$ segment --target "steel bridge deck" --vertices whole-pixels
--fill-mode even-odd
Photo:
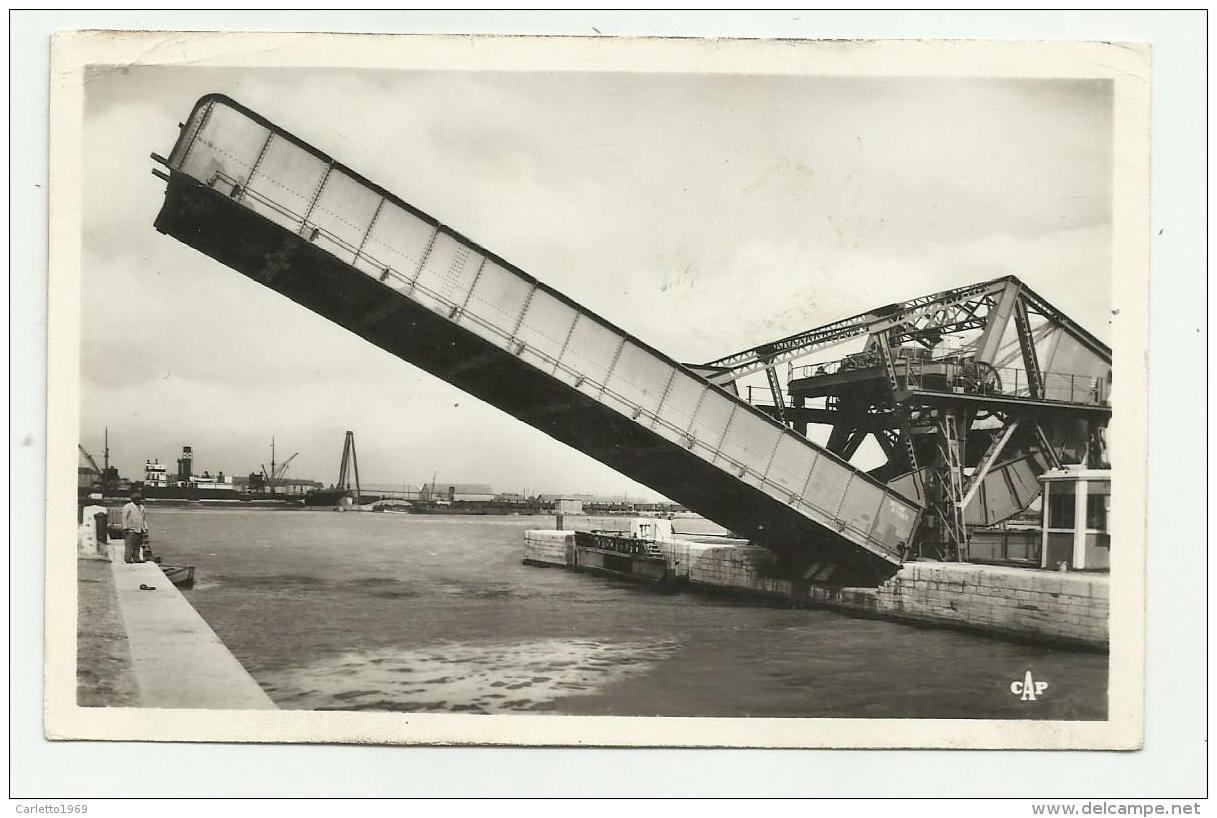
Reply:
[[[875,585],[895,572],[918,526],[918,505],[484,249],[235,102],[213,94],[199,101],[166,162],[171,174],[155,227],[395,354],[739,534],[782,553],[794,571],[835,566],[832,582]]]

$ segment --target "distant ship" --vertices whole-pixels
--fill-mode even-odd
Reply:
[[[487,501],[477,500],[459,500],[453,501],[433,500],[431,501],[412,501],[409,511],[416,514],[477,515],[531,515],[545,513],[547,509],[538,501],[515,502],[492,500]]]
[[[467,515],[486,515],[539,514],[545,511],[538,498],[529,498],[516,494],[495,494],[490,486],[482,484],[438,484],[434,475],[430,484],[424,484],[419,490],[417,499],[410,499],[410,512],[418,514]]]
[[[240,500],[240,495],[231,480],[227,479],[222,471],[214,476],[205,471],[201,476],[193,474],[193,455],[191,446],[185,446],[177,462],[177,473],[170,478],[165,464],[160,464],[158,460],[145,461],[142,493],[145,499],[153,500],[168,499],[193,500]]]
[[[384,499],[382,495],[377,495],[358,493],[349,489],[331,487],[309,491],[304,497],[303,502],[306,507],[336,507],[342,505],[366,505],[379,502]]]
[[[276,493],[268,488],[271,483],[263,466],[263,473],[233,480],[221,471],[213,476],[208,470],[199,475],[193,472],[193,451],[191,446],[184,446],[175,473],[170,473],[167,466],[154,459],[145,461],[143,481],[129,481],[118,476],[117,470],[109,465],[109,450],[107,429],[106,465],[101,468],[84,448],[79,448],[91,467],[78,469],[78,493],[82,499],[94,493],[110,499],[124,499],[137,489],[146,500],[156,501],[209,502],[235,502],[277,506],[299,504],[302,498],[287,491]],[[273,484],[284,487],[284,472],[292,457],[275,469],[272,453]],[[285,481],[295,486],[310,485],[309,481]]]
[[[192,473],[193,459],[192,448],[186,445],[177,463],[177,474],[169,475],[166,464],[160,464],[158,460],[146,460],[144,468],[144,480],[133,482],[119,477],[116,469],[108,465],[109,449],[107,441],[106,452],[107,466],[99,469],[92,457],[81,447],[81,451],[92,466],[91,470],[82,469],[78,487],[81,497],[97,493],[109,498],[127,498],[132,491],[139,491],[146,500],[242,500],[242,495],[222,471],[213,477],[208,471],[199,476]]]

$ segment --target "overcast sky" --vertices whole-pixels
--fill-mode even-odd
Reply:
[[[295,70],[139,67],[93,69],[86,81],[82,361],[82,442],[100,459],[102,428],[109,425],[113,461],[125,476],[140,479],[145,458],[173,461],[183,444],[194,445],[196,468],[244,475],[268,460],[272,434],[281,457],[299,450],[290,475],[335,481],[345,429],[354,430],[365,482],[484,481],[502,490],[654,493],[153,229],[165,185],[150,174],[149,151],[167,155],[196,98],[208,92],[224,92],[678,360],[697,363],[889,302],[1012,273],[1107,341],[1110,291],[1112,99],[1107,81],[1080,81]]]

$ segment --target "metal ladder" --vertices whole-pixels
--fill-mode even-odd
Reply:
[[[889,337],[884,331],[873,336],[877,342],[890,388],[890,403],[897,420],[900,437],[903,442],[908,460],[908,466],[912,473],[916,491],[924,495],[924,491],[920,481],[919,468],[912,436],[911,419],[906,405],[897,399],[899,385],[892,357]]]
[[[946,534],[954,548],[954,556],[957,561],[966,561],[968,554],[968,538],[963,505],[964,489],[962,481],[962,465],[960,457],[960,443],[957,418],[955,412],[943,412],[940,421],[940,445],[947,474],[944,483],[945,495],[940,514]]]
[[[765,368],[765,372],[772,395],[777,420],[781,423],[785,424],[786,416],[786,409],[784,397],[781,386],[776,372],[774,366],[770,365]]]

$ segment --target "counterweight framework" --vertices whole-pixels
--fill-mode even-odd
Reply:
[[[1105,431],[1110,415],[1111,349],[1013,275],[898,302],[716,359],[700,367],[713,382],[735,391],[748,376],[764,371],[768,387],[754,404],[804,435],[814,425],[828,426],[827,449],[849,460],[870,436],[888,461],[871,472],[927,508],[917,540],[918,551],[955,559],[967,559],[969,528],[998,524],[1025,509],[1041,494],[1037,476],[1048,468],[1072,462],[1094,468],[1108,468]],[[832,354],[852,340],[863,348],[839,358]],[[785,386],[778,373],[785,364]]]

